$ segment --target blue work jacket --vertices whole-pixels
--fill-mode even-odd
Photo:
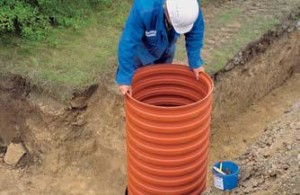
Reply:
[[[165,0],[135,0],[132,7],[124,29],[119,43],[118,54],[118,69],[116,75],[116,82],[120,85],[131,85],[133,76],[136,69],[142,66],[153,64],[163,56],[173,57],[175,52],[175,45],[176,41],[179,36],[173,28],[170,36],[168,37],[165,21],[164,12],[164,4]],[[203,63],[200,55],[200,51],[203,45],[204,23],[201,8],[199,14],[199,15],[191,31],[185,34],[186,47],[190,69],[199,68]]]

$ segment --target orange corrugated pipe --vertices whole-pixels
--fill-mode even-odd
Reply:
[[[205,73],[201,73],[199,81],[196,81],[194,73],[187,67],[182,65],[166,64],[143,67],[137,70],[132,83],[132,96],[126,94],[126,116],[127,148],[128,190],[129,195],[188,195],[186,194],[199,195],[204,191],[206,186],[206,178],[211,117],[213,83],[210,77]]]

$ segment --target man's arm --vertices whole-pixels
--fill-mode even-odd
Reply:
[[[119,86],[129,86],[131,85],[131,81],[136,68],[135,60],[134,60],[136,53],[136,46],[141,43],[141,40],[144,33],[144,30],[142,22],[139,14],[137,10],[135,5],[134,4],[128,18],[123,32],[119,43],[118,54],[118,62],[119,64],[118,69],[116,75],[116,81]]]
[[[201,59],[200,52],[203,46],[204,30],[204,22],[202,12],[200,7],[199,14],[199,15],[191,31],[185,34],[186,46],[189,64],[190,68],[194,70],[200,70],[200,68],[203,64],[202,57]]]

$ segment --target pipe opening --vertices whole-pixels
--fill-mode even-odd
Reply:
[[[155,68],[151,67],[151,69],[147,67],[140,69],[138,74],[135,76],[132,87],[133,88],[132,95],[133,99],[142,103],[154,106],[161,107],[176,107],[188,105],[198,102],[206,98],[205,97],[209,94],[211,89],[211,85],[208,81],[203,74],[199,81],[196,80],[194,74],[188,68],[184,66],[174,65],[154,65]]]

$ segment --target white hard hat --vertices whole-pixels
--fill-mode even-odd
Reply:
[[[189,32],[192,28],[194,23],[197,19],[199,14],[199,5],[197,0],[166,0],[167,10],[172,24],[174,28],[177,33],[182,34]]]

